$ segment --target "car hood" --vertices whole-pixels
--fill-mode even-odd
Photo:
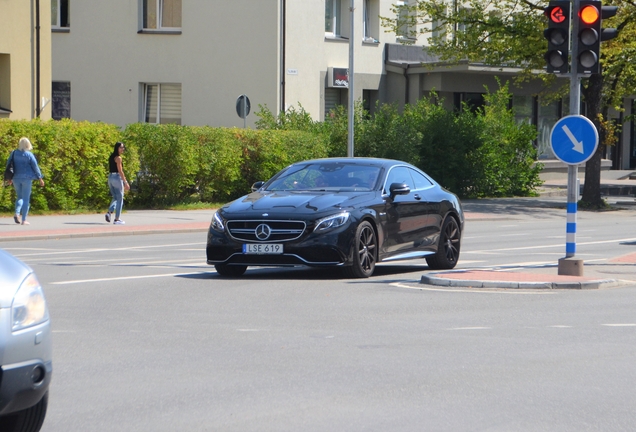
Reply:
[[[258,212],[259,216],[263,213],[310,214],[319,214],[330,210],[347,209],[373,199],[376,193],[367,191],[361,192],[317,192],[293,191],[267,192],[257,191],[236,200],[223,207],[224,214]]]
[[[24,280],[32,271],[28,266],[7,252],[0,249],[0,308],[6,308],[11,307],[13,298],[19,287]]]

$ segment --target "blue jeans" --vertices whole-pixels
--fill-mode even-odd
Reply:
[[[27,219],[27,215],[30,207],[30,199],[32,188],[32,179],[17,179],[13,178],[13,184],[16,191],[17,197],[15,205],[15,214],[21,214],[23,223]]]
[[[119,173],[110,173],[108,179],[108,183],[111,195],[113,199],[109,207],[108,212],[111,213],[115,212],[115,220],[119,219],[123,206],[124,187],[123,182]]]

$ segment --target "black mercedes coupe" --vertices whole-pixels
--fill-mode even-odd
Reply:
[[[403,259],[424,258],[431,269],[450,269],[456,266],[459,256],[464,217],[460,201],[455,195],[447,191],[421,170],[407,163],[395,160],[368,158],[326,158],[295,163],[283,169],[268,181],[254,183],[251,193],[225,205],[213,215],[208,234],[206,252],[208,264],[214,265],[221,276],[241,276],[248,266],[285,266],[342,267],[346,277],[367,278],[373,274],[376,263]]]

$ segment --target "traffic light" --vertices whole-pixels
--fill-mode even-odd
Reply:
[[[544,30],[544,36],[548,41],[548,49],[545,55],[548,73],[567,73],[569,64],[568,60],[569,48],[570,20],[570,1],[550,1],[549,6],[544,9],[545,14],[548,18],[548,28]]]
[[[579,2],[578,21],[579,26],[578,37],[578,52],[576,53],[577,73],[591,74],[600,72],[600,52],[601,30],[601,1],[596,1],[583,0]]]
[[[614,28],[602,28],[601,33],[601,42],[615,38],[618,34],[618,30]],[[618,8],[617,6],[602,6],[601,11],[601,16],[602,20],[615,16],[617,12]]]

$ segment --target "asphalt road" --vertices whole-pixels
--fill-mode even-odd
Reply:
[[[636,426],[633,389],[636,379],[636,286],[597,290],[563,290],[547,291],[448,289],[419,285],[418,280],[428,270],[423,260],[396,265],[381,265],[372,279],[364,280],[341,279],[331,271],[304,269],[250,269],[242,279],[222,279],[204,261],[204,234],[174,234],[7,242],[1,245],[34,267],[45,287],[52,318],[54,341],[54,371],[49,410],[42,432],[99,431],[389,431],[540,431],[633,430]],[[565,253],[565,221],[561,210],[544,210],[536,213],[475,222],[466,229],[460,266],[467,268],[554,262]],[[635,251],[634,212],[579,213],[578,251],[588,263]]]

